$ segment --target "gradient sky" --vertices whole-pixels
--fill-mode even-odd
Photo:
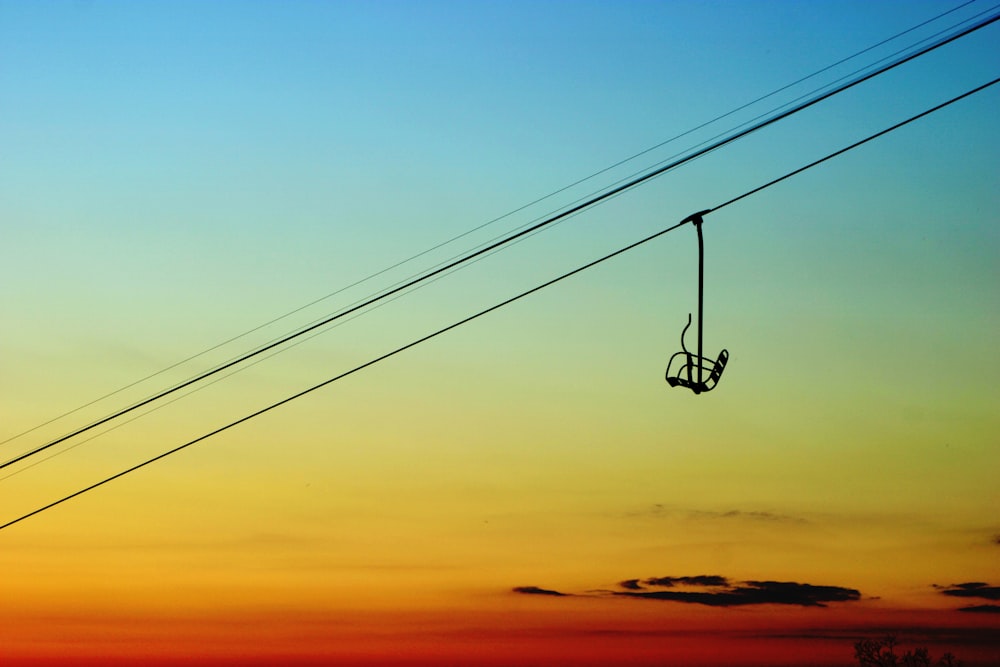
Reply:
[[[905,644],[958,653],[970,666],[1000,663],[1000,464],[996,334],[1000,329],[1000,90],[992,88],[706,218],[706,349],[729,349],[732,359],[716,391],[700,396],[666,386],[662,371],[696,302],[696,236],[689,226],[0,533],[0,660],[5,665],[225,664],[474,665],[848,665],[854,640],[895,631]],[[0,441],[5,461],[657,164],[991,8],[981,0],[668,144],[663,142],[961,4],[957,2],[18,2],[0,0]],[[86,434],[0,473],[1,524],[770,180],[999,75],[1000,26],[994,25],[566,221],[141,418]]]

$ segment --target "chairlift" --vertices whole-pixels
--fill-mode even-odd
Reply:
[[[703,290],[704,246],[702,230],[703,216],[711,211],[711,209],[693,214],[679,224],[691,222],[697,231],[699,251],[698,284],[698,315],[697,354],[693,354],[686,348],[684,337],[692,321],[691,313],[688,317],[688,321],[681,333],[681,351],[670,356],[664,378],[671,387],[683,387],[692,390],[696,395],[713,389],[717,384],[728,362],[729,354],[725,348],[721,351],[715,361],[703,357]],[[671,373],[671,368],[678,357],[682,360],[674,374]]]

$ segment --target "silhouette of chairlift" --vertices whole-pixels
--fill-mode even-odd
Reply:
[[[688,315],[688,321],[681,333],[681,350],[670,357],[665,374],[666,381],[672,387],[683,387],[692,390],[696,395],[713,389],[717,384],[728,362],[729,354],[726,348],[722,350],[715,361],[703,357],[703,292],[704,245],[702,230],[703,216],[712,210],[708,209],[691,215],[680,223],[682,225],[690,221],[697,231],[699,251],[698,286],[698,315],[697,354],[693,354],[686,348],[684,337],[691,324],[691,314]],[[682,359],[676,372],[671,375],[671,368],[678,357]]]

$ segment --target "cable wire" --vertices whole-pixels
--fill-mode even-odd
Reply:
[[[320,297],[156,371],[49,419],[28,429],[0,441],[0,446],[8,443],[138,385],[273,324],[406,264],[480,230],[638,158],[754,105],[899,38],[974,3],[977,0],[968,0],[963,3],[934,16],[796,80],[641,151],[468,230]],[[977,14],[973,19],[993,10],[996,6]]]
[[[0,525],[2,530],[160,460],[338,381],[490,313],[667,234],[681,227],[688,222],[687,218],[681,222],[666,228],[496,304],[362,364],[265,407],[167,451],[12,520]],[[1000,76],[990,81],[823,157],[733,198],[709,210],[705,214],[717,211],[794,176],[920,119],[999,83]]]
[[[438,275],[427,281],[414,286],[410,291],[396,294],[389,299],[375,304],[367,311],[356,313],[350,318],[336,322],[329,329],[314,331],[308,336],[291,342],[285,347],[276,349],[266,356],[257,358],[242,366],[234,368],[230,372],[198,386],[189,391],[157,405],[109,428],[83,440],[78,441],[41,459],[37,460],[0,477],[0,482],[20,474],[119,428],[175,403],[215,384],[253,367],[303,343],[328,332],[333,328],[345,324],[436,282],[468,266],[502,251],[505,247],[497,248],[473,260],[469,264],[453,268],[449,271]],[[518,244],[545,230],[537,230],[511,243]],[[619,194],[599,202],[596,206],[609,202],[623,193]],[[558,223],[564,222],[574,216],[569,216]],[[400,280],[392,286],[404,283]],[[487,245],[489,241],[476,247]],[[445,261],[436,266],[445,265]]]
[[[922,48],[795,106],[772,116],[686,156],[615,187],[531,226],[512,234],[425,274],[282,338],[210,370],[58,438],[1,463],[0,469],[5,468],[106,423],[212,376],[316,329],[449,270],[611,197],[633,188],[686,163],[800,112],[836,95],[1000,20],[1000,14],[995,14]]]

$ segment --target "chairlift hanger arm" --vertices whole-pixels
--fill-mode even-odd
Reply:
[[[714,209],[706,209],[690,215],[682,221],[679,226],[691,222],[696,229],[698,241],[698,326],[697,353],[693,354],[688,351],[684,343],[684,335],[691,323],[691,314],[681,336],[681,346],[683,351],[675,354],[670,358],[665,375],[668,384],[673,387],[680,386],[690,389],[696,394],[709,391],[716,386],[728,361],[728,351],[724,349],[714,362],[703,356],[704,274],[704,242],[702,229],[703,217]],[[686,360],[674,376],[670,372],[673,360],[680,355]],[[705,376],[706,370],[708,374],[707,380]]]

